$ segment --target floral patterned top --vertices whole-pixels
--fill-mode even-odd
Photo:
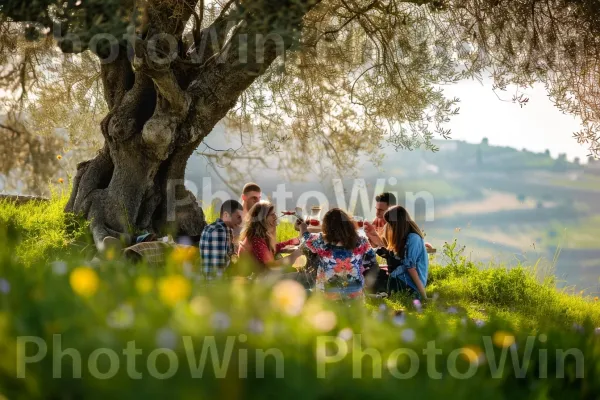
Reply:
[[[363,273],[365,268],[376,265],[376,254],[366,238],[360,236],[357,246],[352,250],[325,242],[321,234],[311,234],[307,232],[303,235],[305,248],[318,256],[318,262],[316,282],[316,289],[324,294],[328,299],[339,300],[352,299],[363,296],[364,278]]]

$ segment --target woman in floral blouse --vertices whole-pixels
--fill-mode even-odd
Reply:
[[[290,265],[302,252],[299,250],[280,260],[275,260],[275,255],[287,246],[300,244],[299,238],[295,238],[284,242],[276,243],[276,237],[277,217],[274,206],[270,203],[266,201],[260,201],[253,206],[246,215],[243,229],[240,237],[239,256],[246,255],[250,255],[258,266],[258,273],[269,271],[269,267],[280,267],[286,265]]]
[[[322,226],[323,232],[319,234],[309,234],[304,224],[299,227],[305,241],[304,247],[318,256],[318,264],[316,282],[316,289],[324,294],[328,299],[341,300],[363,298],[364,292],[364,278],[363,273],[367,267],[376,266],[376,256],[367,239],[358,235],[356,224],[348,214],[339,208],[333,208],[324,215]]]

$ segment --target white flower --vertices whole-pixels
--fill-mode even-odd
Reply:
[[[393,321],[394,324],[398,326],[401,326],[405,324],[405,318],[406,320],[404,313],[400,313],[396,315],[395,315],[392,321]]]
[[[320,331],[327,332],[333,329],[337,322],[337,318],[334,312],[330,311],[319,311],[310,318],[310,321],[314,328]]]
[[[402,340],[409,343],[414,341],[416,337],[416,335],[415,331],[409,328],[402,331],[401,336]]]
[[[213,327],[217,330],[225,330],[229,328],[231,324],[231,318],[226,313],[220,312],[215,312],[212,316],[212,323]]]
[[[107,316],[107,325],[113,328],[118,329],[124,329],[129,327],[133,325],[134,319],[134,311],[131,305],[125,304],[121,305]]]
[[[11,286],[9,282],[6,279],[0,278],[0,293],[7,294],[10,292]]]
[[[249,331],[256,334],[260,334],[260,333],[264,332],[264,325],[262,321],[257,319],[253,319],[249,321],[248,326]]]
[[[52,270],[55,275],[64,275],[67,271],[67,265],[65,262],[61,261],[56,261],[51,264],[52,266]]]
[[[353,338],[353,332],[351,328],[344,328],[338,333],[338,337],[343,340],[347,341]]]
[[[168,328],[163,328],[157,331],[156,338],[156,343],[159,347],[164,348],[175,349],[177,343],[178,337],[176,333],[172,329]]]

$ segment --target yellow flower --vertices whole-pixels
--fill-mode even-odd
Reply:
[[[100,280],[96,272],[91,268],[82,266],[74,269],[70,275],[69,281],[71,286],[75,293],[81,296],[86,297],[90,297],[94,295],[98,289]]]
[[[307,263],[307,258],[305,255],[301,255],[294,261],[293,266],[293,267],[297,269],[301,269],[305,267]]]
[[[153,279],[147,276],[141,276],[136,279],[135,285],[137,290],[140,294],[144,294],[150,292],[152,289],[154,285]]]
[[[461,353],[460,353],[463,358],[470,363],[476,363],[478,364],[481,360],[483,353],[480,347],[475,345],[470,345],[463,347]]]
[[[299,283],[292,280],[282,280],[275,285],[271,296],[271,302],[273,307],[289,315],[298,315],[301,311],[304,305],[306,298],[306,289]]]
[[[198,251],[197,247],[191,246],[177,246],[170,256],[175,263],[182,264],[186,262],[191,262],[197,257]]]
[[[179,302],[188,298],[191,292],[191,284],[188,279],[181,275],[172,275],[161,279],[158,284],[159,295],[162,302],[170,306],[174,306]]]
[[[599,298],[598,297],[597,295],[595,298],[594,296],[594,301],[596,301],[597,302]]]
[[[58,181],[58,183],[63,184],[64,183],[64,179],[63,178],[59,178]]]
[[[57,160],[61,161],[60,160],[62,159],[62,155],[58,155],[56,156]]]
[[[504,331],[499,331],[493,334],[493,343],[498,347],[509,347],[515,343],[515,339],[514,335]]]

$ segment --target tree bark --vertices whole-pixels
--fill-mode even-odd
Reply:
[[[234,25],[224,23],[219,17],[202,35],[215,31],[220,38],[230,37],[222,49],[198,49],[202,56],[211,56],[198,65],[181,67],[177,60],[166,66],[149,57],[149,43],[146,38],[157,32],[170,32],[180,36],[185,24],[170,15],[169,8],[151,0],[157,7],[150,7],[149,26],[142,38],[133,38],[133,58],[127,48],[122,47],[117,58],[109,64],[103,64],[101,70],[105,96],[110,111],[101,124],[105,145],[95,158],[79,165],[66,211],[80,214],[89,220],[95,242],[99,246],[105,237],[114,236],[130,244],[136,235],[145,231],[164,234],[199,236],[206,224],[203,211],[198,205],[196,199],[183,185],[187,161],[201,142],[236,103],[239,97],[272,63],[278,56],[278,44],[273,41],[262,42],[262,37],[273,30],[284,33],[285,49],[289,48],[300,26],[303,15],[319,1],[312,0],[300,5],[295,1],[263,0],[254,8],[247,8],[237,14],[239,22]],[[169,49],[158,44],[160,54],[169,54]],[[187,10],[181,18],[184,22],[191,15]],[[283,17],[278,11],[283,7],[289,10]]]

